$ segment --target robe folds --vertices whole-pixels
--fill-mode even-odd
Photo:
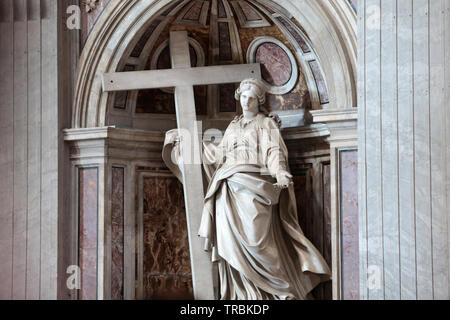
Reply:
[[[212,250],[212,261],[218,263],[220,283],[220,299],[228,300],[305,299],[315,286],[330,279],[330,269],[320,253],[304,235],[299,225],[293,184],[284,190],[275,186],[277,172],[289,170],[287,163],[288,156],[286,146],[282,140],[277,122],[263,114],[259,114],[253,121],[245,121],[241,115],[232,121],[219,145],[204,141],[203,160],[204,173],[209,184],[205,198],[201,224],[198,232],[199,236],[206,238]],[[169,160],[180,161],[178,144],[174,143],[174,138],[178,133],[177,129],[167,132],[163,155],[164,160],[168,166],[181,181],[181,173],[178,165]],[[266,138],[269,131],[279,133],[276,141]]]

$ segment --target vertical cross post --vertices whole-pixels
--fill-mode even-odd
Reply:
[[[184,160],[182,166],[183,181],[188,230],[192,273],[195,299],[198,300],[214,299],[213,276],[211,259],[207,253],[203,249],[202,242],[198,238],[197,233],[200,225],[203,206],[204,193],[203,184],[202,169],[201,164],[197,161],[192,161],[192,159],[201,159],[198,155],[201,149],[201,138],[196,117],[195,101],[194,96],[194,87],[190,85],[175,87],[175,101],[178,129],[188,135],[191,139],[182,139],[181,144],[181,156]],[[172,65],[172,69],[183,69],[191,67],[188,38],[186,30],[185,31],[171,32],[170,39],[170,45]],[[209,272],[198,272],[199,270]],[[190,156],[190,160],[186,155]]]

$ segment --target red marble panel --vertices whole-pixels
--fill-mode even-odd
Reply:
[[[227,22],[220,22],[218,23],[219,35],[219,57],[220,61],[231,61],[232,59],[232,51],[231,44],[229,27]]]
[[[194,3],[189,9],[184,16],[183,19],[187,20],[198,21],[199,21],[203,5],[203,1],[195,1]]]
[[[187,226],[184,202],[183,188],[176,178],[152,177],[144,180],[143,192],[144,196],[143,215],[144,230],[143,234],[144,242],[144,274],[144,299],[193,299],[192,281]]]
[[[358,152],[356,151],[344,151],[340,152],[341,180],[341,228],[342,272],[341,276],[342,280],[342,292],[344,300],[359,300],[359,260],[358,203]]]
[[[227,18],[227,14],[224,6],[223,0],[218,0],[217,3],[218,8],[217,9],[218,13],[218,17],[221,18]]]
[[[261,16],[258,13],[255,8],[245,1],[240,1],[239,4],[245,16],[248,21],[255,21],[262,20]]]
[[[331,187],[330,164],[323,164],[322,182],[323,192],[324,228],[324,246],[322,254],[325,260],[331,268],[332,264],[332,256],[331,233]],[[323,294],[323,300],[332,300],[332,282],[330,281],[323,284],[324,291]]]
[[[284,17],[280,16],[276,18],[288,31],[294,38],[304,53],[308,53],[312,51],[311,50],[302,36]]]
[[[111,231],[111,252],[112,256],[111,275],[111,296],[112,300],[123,300],[124,296],[123,286],[124,284],[124,168],[114,167],[112,170],[112,183],[111,206],[111,222],[112,226]]]
[[[79,169],[79,265],[81,269],[81,289],[79,292],[79,299],[84,300],[97,300],[97,244],[98,222],[98,168],[87,168],[85,169]]]
[[[288,55],[281,47],[274,43],[266,42],[261,45],[257,48],[256,55],[256,61],[262,65],[262,77],[270,84],[276,86],[281,86],[286,84],[290,80],[292,73],[292,65],[290,59]]]
[[[309,61],[309,64],[314,77],[319,95],[321,105],[322,104],[328,104],[329,102],[329,98],[328,91],[324,77],[317,61],[315,60],[311,60],[313,61]]]

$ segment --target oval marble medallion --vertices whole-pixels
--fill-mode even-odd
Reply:
[[[282,86],[286,84],[291,79],[292,73],[292,64],[290,59],[287,53],[281,47],[274,43],[269,42],[265,42],[258,47],[256,51],[256,61],[260,63],[262,67],[262,76],[264,80],[268,83],[273,86]]]

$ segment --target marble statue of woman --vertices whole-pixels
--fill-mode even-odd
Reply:
[[[204,142],[203,165],[209,184],[205,198],[202,219],[198,234],[208,240],[212,247],[212,260],[218,263],[220,283],[220,298],[224,300],[307,299],[311,290],[321,282],[329,280],[330,270],[320,253],[304,235],[299,225],[292,176],[289,171],[287,148],[281,137],[279,129],[281,123],[278,117],[269,115],[260,107],[265,101],[266,86],[260,81],[255,79],[247,79],[242,82],[236,93],[236,99],[240,100],[243,112],[230,123],[219,145]],[[163,154],[174,153],[178,158],[179,148],[177,129],[167,132]],[[169,168],[180,178],[179,167],[165,157],[165,161]]]

